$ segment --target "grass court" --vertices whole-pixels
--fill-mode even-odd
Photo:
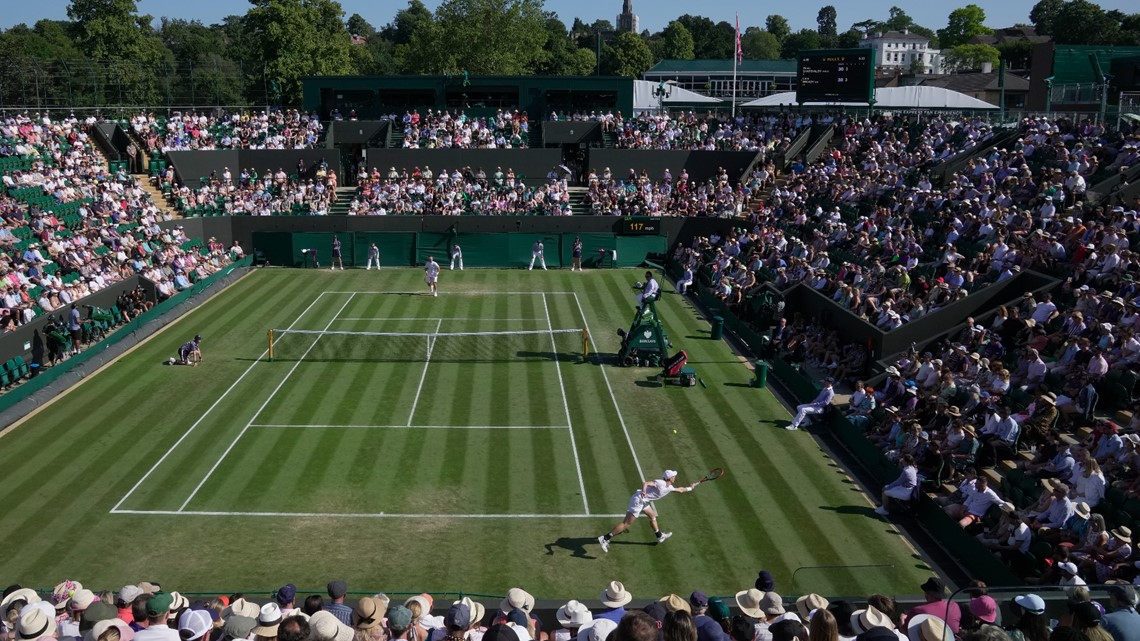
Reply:
[[[761,567],[772,571],[783,593],[913,593],[930,570],[891,525],[873,516],[865,498],[807,433],[781,430],[789,415],[770,392],[747,386],[752,374],[723,342],[708,339],[708,323],[668,285],[658,308],[675,348],[686,349],[704,387],[658,386],[655,369],[614,367],[618,327],[629,327],[638,270],[563,271],[479,270],[441,273],[439,297],[428,296],[421,270],[339,271],[268,269],[255,271],[0,438],[1,502],[0,534],[9,545],[0,573],[23,585],[49,586],[66,577],[112,588],[147,577],[182,591],[265,591],[289,581],[315,591],[332,577],[344,577],[352,590],[500,593],[518,584],[542,599],[589,598],[611,579],[621,579],[638,599],[697,589],[726,596],[750,586]],[[620,520],[633,490],[666,468],[678,469],[684,485],[720,465],[726,477],[657,503],[663,528],[675,536],[658,547],[646,522],[638,522],[603,554],[594,539]],[[196,368],[163,366],[178,346],[200,332],[205,361]],[[266,353],[268,329],[421,336],[286,333],[276,339],[272,362]],[[589,330],[589,357],[582,358],[583,337],[581,329]],[[527,332],[510,336],[486,336],[487,332]]]

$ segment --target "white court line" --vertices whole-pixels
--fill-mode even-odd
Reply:
[[[547,323],[550,330],[550,335],[559,383],[571,442],[571,446],[578,475],[580,488],[586,514],[590,513],[588,502],[584,485],[584,480],[579,459],[566,393],[560,366],[560,362],[553,327],[545,294],[543,294],[542,300]]]
[[[629,433],[604,365],[598,355],[596,343],[594,342],[593,334],[589,329],[588,323],[579,299],[576,292],[573,295],[585,328],[589,337],[590,343],[594,353],[594,359],[602,373],[624,434],[638,472],[643,479],[649,478],[645,476],[636,453],[631,437]]]
[[[476,296],[499,295],[538,295],[542,294],[555,295],[571,295],[575,293],[571,291],[563,291],[545,292],[540,290],[530,291],[477,291],[463,290],[461,291],[442,291],[440,292],[449,295]],[[413,295],[430,296],[430,294],[418,289],[419,290],[389,291],[326,291],[325,294],[350,294],[373,295]]]
[[[351,428],[374,429],[450,429],[473,430],[496,430],[503,429],[526,430],[552,430],[569,429],[569,426],[524,426],[502,425],[479,426],[457,425],[367,425],[315,424],[252,424],[250,428],[316,428],[347,429]]]
[[[363,513],[286,512],[258,511],[183,511],[161,510],[116,510],[111,511],[117,514],[174,516],[231,516],[254,517],[359,518],[446,519],[555,519],[566,518],[571,519],[594,518],[617,519],[623,518],[625,514],[443,514]]]
[[[421,376],[415,395],[413,403],[406,426],[411,426],[413,422],[414,416],[430,364],[431,353],[433,346],[432,338],[428,336],[427,345],[426,357],[423,370]],[[437,323],[434,334],[438,334],[442,325],[442,318]]]
[[[115,505],[111,511],[115,512],[143,483],[196,428],[228,395],[262,360],[268,353],[267,348],[241,375],[188,429],[132,487]],[[289,330],[293,328],[323,296],[325,292],[321,292],[289,326]]]
[[[353,321],[430,321],[434,320],[439,321],[533,321],[537,322],[545,319],[540,318],[493,318],[471,317],[402,317],[398,318],[390,317],[347,318],[338,318],[336,322]]]
[[[310,346],[294,364],[251,418],[213,465],[207,473],[179,508],[179,512],[183,511],[188,504],[196,495],[240,440],[263,410],[272,400],[320,340],[319,335]],[[333,320],[346,308],[353,298],[351,295],[333,317]],[[326,332],[333,322],[331,319],[325,328]]]

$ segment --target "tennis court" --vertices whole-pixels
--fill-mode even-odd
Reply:
[[[627,328],[633,313],[635,271],[531,272],[520,270],[444,272],[439,297],[427,296],[421,270],[339,271],[257,270],[2,437],[0,462],[9,479],[0,490],[7,512],[0,531],[13,550],[0,561],[0,571],[30,584],[51,584],[67,574],[111,586],[150,576],[183,590],[215,590],[240,576],[249,586],[322,585],[335,575],[361,590],[499,592],[518,582],[543,599],[575,596],[617,578],[637,595],[700,589],[725,595],[750,585],[761,566],[771,571],[790,594],[812,591],[828,594],[909,593],[928,573],[927,567],[892,525],[872,516],[870,503],[807,433],[782,430],[789,415],[770,392],[748,386],[752,374],[722,341],[709,340],[709,325],[685,299],[669,293],[656,306],[676,347],[685,349],[704,384],[689,388],[658,385],[654,368],[616,368],[617,327]],[[683,485],[722,465],[725,477],[658,503],[662,526],[675,536],[658,546],[642,521],[601,551],[595,539],[614,525],[643,480],[675,468]],[[202,333],[204,361],[196,368],[163,365],[178,345]],[[269,329],[277,332],[272,363],[267,354]],[[583,360],[583,331],[588,328],[590,355]]]

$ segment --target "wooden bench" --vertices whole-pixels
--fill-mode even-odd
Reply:
[[[981,475],[987,479],[990,487],[997,488],[1001,486],[1002,475],[998,471],[991,467],[987,467],[981,471]]]

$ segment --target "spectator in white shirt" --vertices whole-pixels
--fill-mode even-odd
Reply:
[[[959,525],[964,528],[980,520],[992,505],[999,505],[1004,502],[993,489],[988,487],[987,477],[979,476],[976,481],[974,491],[963,499],[962,503],[953,503],[945,507],[946,513],[952,518],[958,520]]]

